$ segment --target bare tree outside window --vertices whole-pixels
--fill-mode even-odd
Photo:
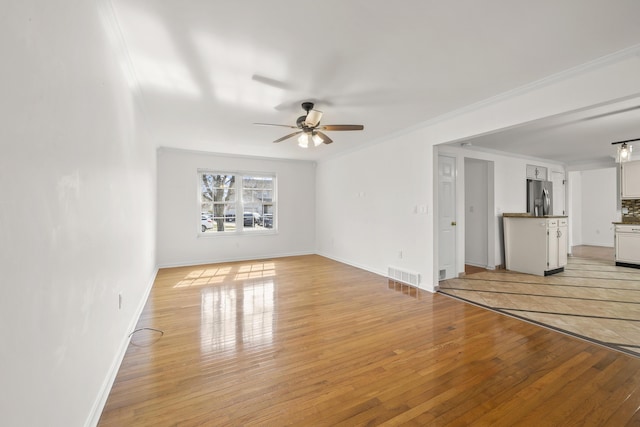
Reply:
[[[202,196],[201,200],[203,212],[211,215],[211,219],[215,224],[215,231],[224,232],[227,212],[231,210],[231,206],[235,205],[235,200],[236,194],[234,186],[235,182],[235,175],[213,174],[202,173]]]

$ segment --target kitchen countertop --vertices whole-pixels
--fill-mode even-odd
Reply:
[[[637,221],[628,221],[616,222],[612,222],[612,224],[617,225],[640,225],[640,220],[635,220]]]
[[[534,216],[529,213],[503,213],[502,216],[504,217],[525,218],[568,218],[568,216],[562,215],[552,215],[538,216]]]

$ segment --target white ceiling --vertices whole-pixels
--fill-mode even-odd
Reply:
[[[143,98],[145,115],[160,146],[234,154],[317,160],[380,141],[396,133],[439,116],[640,43],[640,2],[633,0],[519,0],[457,1],[409,0],[398,2],[375,0],[326,0],[321,2],[282,0],[217,1],[213,0],[112,0],[118,23],[136,78],[136,90]],[[640,137],[638,99],[615,105],[538,122],[472,140],[471,145],[571,163],[590,162],[610,155],[610,141]],[[278,127],[255,126],[254,121],[292,125],[303,112],[300,103],[311,99],[324,114],[322,124],[364,124],[364,132],[330,132],[335,143],[308,150],[297,147],[295,138],[273,145],[274,140],[294,130]],[[569,142],[580,142],[580,152],[569,148]],[[624,109],[620,114],[604,114]],[[561,140],[568,144],[552,143]]]
[[[563,115],[546,118],[508,129],[452,143],[472,150],[505,152],[531,158],[547,159],[566,164],[569,168],[574,170],[604,167],[615,164],[615,157],[617,146],[612,146],[611,142],[617,142],[640,138],[640,96],[601,106],[593,107]],[[640,151],[640,142],[634,142],[636,151]]]

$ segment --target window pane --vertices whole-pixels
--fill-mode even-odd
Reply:
[[[226,213],[234,208],[235,204],[235,176],[230,174],[214,173],[201,173],[201,210],[203,215],[201,229],[202,232],[224,232],[235,231],[235,223],[226,221]]]
[[[266,176],[243,176],[242,200],[244,208],[244,219],[243,223],[245,231],[258,230],[273,228],[273,196],[274,178]]]
[[[275,218],[273,206],[272,204],[265,204],[263,207],[263,227],[269,229],[270,229],[274,228],[274,224]]]
[[[203,173],[201,183],[202,201],[229,202],[235,201],[235,176],[227,174],[211,174]]]

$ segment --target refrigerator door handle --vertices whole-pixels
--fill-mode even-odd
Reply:
[[[543,215],[548,215],[550,214],[549,210],[550,206],[550,200],[548,192],[547,188],[543,189]]]

